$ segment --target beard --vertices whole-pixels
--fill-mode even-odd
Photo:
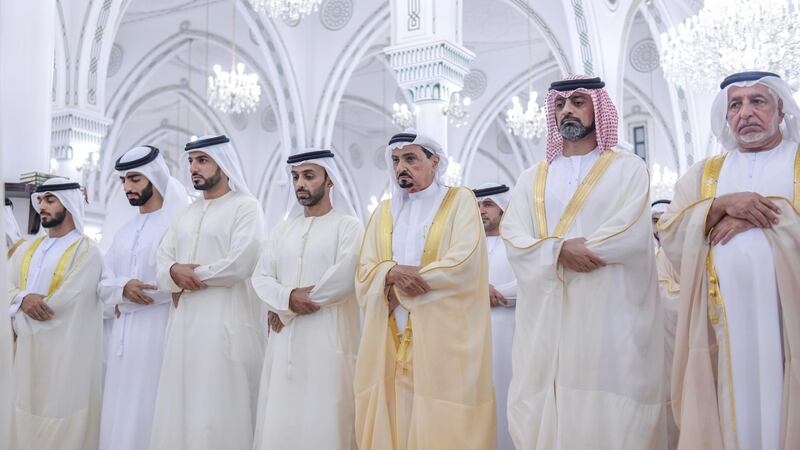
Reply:
[[[67,211],[65,209],[60,212],[55,214],[49,219],[41,218],[41,224],[43,228],[51,228],[56,227],[62,224],[65,220]]]
[[[201,175],[197,174],[193,174],[201,177],[203,181],[198,181],[192,180],[194,188],[198,190],[204,191],[209,190],[216,186],[220,182],[221,178],[221,170],[222,169],[218,168],[214,175],[213,174],[210,178],[206,178]]]
[[[773,136],[774,136],[778,129],[778,125],[771,125],[762,131],[744,134],[735,134],[736,141],[740,144],[749,145],[758,143],[764,141]]]
[[[595,123],[593,122],[588,126],[584,126],[579,120],[575,119],[575,121],[563,122],[559,129],[560,134],[563,139],[573,142],[578,141],[588,136],[591,132],[595,130]]]
[[[498,229],[502,218],[502,215],[500,215],[496,217],[495,218],[489,219],[485,222],[484,223],[484,229],[486,233],[493,232]]]
[[[407,189],[413,187],[414,185],[410,178],[410,174],[406,171],[402,171],[397,177],[399,187],[403,189]],[[400,177],[405,177],[404,176],[409,178],[400,179],[402,178]]]
[[[315,191],[296,191],[296,196],[298,201],[302,206],[307,207],[312,207],[316,205],[321,201],[325,194],[325,185],[323,184]],[[308,192],[309,196],[305,198],[300,198],[298,194],[301,192]]]
[[[153,187],[152,182],[148,182],[148,184],[141,193],[133,192],[126,192],[126,194],[137,194],[139,197],[132,198],[128,198],[129,204],[132,206],[141,206],[146,204],[153,195]]]

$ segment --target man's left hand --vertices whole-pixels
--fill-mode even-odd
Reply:
[[[502,306],[506,306],[508,303],[504,296],[492,285],[489,285],[489,295],[490,303],[491,307]]]
[[[726,215],[725,217],[718,222],[709,235],[711,246],[714,246],[718,244],[725,245],[734,237],[743,232],[755,228],[756,226],[747,220]]]
[[[285,327],[281,320],[278,314],[268,310],[268,323],[269,327],[273,332],[278,333]]]

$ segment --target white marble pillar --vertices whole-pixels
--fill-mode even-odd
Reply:
[[[462,90],[464,78],[475,55],[462,46],[462,5],[460,0],[412,0],[414,1],[392,2],[392,45],[383,50],[389,56],[390,64],[400,87],[410,92],[414,105],[419,107],[416,128],[434,138],[447,150],[448,124],[447,117],[442,114],[442,107],[448,103],[451,93]]]
[[[56,5],[55,0],[13,0],[0,2],[0,81],[0,152],[2,156],[2,181],[18,181],[20,173],[32,171],[49,172],[52,84],[54,61],[54,42]]]

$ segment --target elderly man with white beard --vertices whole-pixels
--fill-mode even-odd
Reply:
[[[789,85],[773,72],[743,72],[726,77],[712,107],[711,128],[726,152],[697,163],[677,182],[674,200],[659,221],[659,236],[664,251],[680,274],[681,286],[672,386],[672,407],[680,432],[679,449],[800,449],[800,372],[795,362],[800,360],[800,214],[800,111]]]

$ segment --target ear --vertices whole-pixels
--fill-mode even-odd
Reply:
[[[785,115],[784,108],[784,104],[783,99],[779,99],[778,102],[777,109],[778,107],[778,116],[782,121]]]
[[[431,158],[431,161],[432,159],[434,169],[438,169],[438,167],[440,160],[440,156],[437,154],[435,152]]]

